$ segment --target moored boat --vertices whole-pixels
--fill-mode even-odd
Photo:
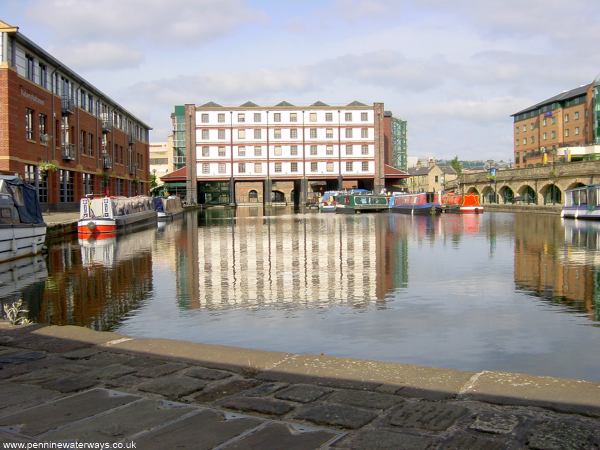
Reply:
[[[439,214],[441,211],[441,204],[439,198],[439,194],[432,192],[423,192],[419,193],[393,193],[389,200],[389,206],[390,212],[412,214]]]
[[[340,193],[337,191],[325,191],[319,200],[319,211],[325,213],[331,213],[335,212],[336,206],[336,196]]]
[[[484,209],[481,205],[479,200],[479,196],[475,194],[464,194],[464,195],[452,193],[442,194],[441,204],[443,212],[464,213],[483,213]]]
[[[0,262],[7,261],[21,257],[34,255],[41,252],[46,238],[46,225],[43,219],[36,189],[16,176],[0,176]]]
[[[388,198],[386,195],[378,194],[373,194],[369,192],[342,192],[335,196],[335,213],[341,213],[352,214],[366,212],[378,212],[388,210]]]
[[[168,197],[153,197],[152,200],[154,210],[157,212],[157,219],[160,221],[168,220],[173,218],[182,214],[184,210],[181,200],[178,196],[170,196]]]
[[[561,214],[562,217],[567,218],[593,219],[597,220],[600,219],[600,184],[596,184],[594,185],[584,186],[566,190],[565,193],[565,202]]]
[[[155,223],[157,219],[157,214],[152,205],[152,198],[145,196],[136,196],[134,197],[114,197],[82,198],[80,204],[80,218],[78,222],[78,233],[81,235],[99,235],[107,233],[114,233],[124,228],[134,226],[140,226],[151,223]]]

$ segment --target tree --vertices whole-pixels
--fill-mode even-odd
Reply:
[[[457,174],[458,175],[460,175],[462,172],[463,168],[462,163],[458,160],[458,156],[456,156],[451,160],[450,164]]]
[[[156,187],[158,185],[156,173],[156,169],[155,171],[154,169],[150,177],[150,188],[152,189]]]

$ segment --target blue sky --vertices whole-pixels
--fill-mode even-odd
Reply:
[[[19,27],[22,32],[153,127],[152,141],[163,141],[170,132],[170,115],[174,104],[214,102],[236,106],[248,100],[267,105],[284,100],[300,105],[320,100],[330,104],[344,104],[357,100],[367,103],[381,101],[397,116],[408,120],[409,155],[443,158],[511,160],[513,151],[511,114],[559,92],[591,82],[600,72],[600,53],[596,50],[600,37],[600,3],[596,0],[507,0],[501,1],[447,0],[331,0],[327,1],[187,0],[0,0],[0,18]]]

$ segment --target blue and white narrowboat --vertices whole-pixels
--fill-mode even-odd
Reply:
[[[565,218],[586,219],[600,219],[600,184],[596,184],[594,185],[584,186],[566,190],[565,193],[565,202],[561,214],[561,216]]]

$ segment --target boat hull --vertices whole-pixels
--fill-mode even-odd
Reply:
[[[167,221],[172,220],[183,215],[183,210],[171,213],[167,212],[157,212],[157,220],[160,221]]]
[[[46,236],[46,224],[0,224],[0,262],[8,261],[22,257],[36,255],[42,251]]]
[[[561,213],[561,217],[566,218],[583,219],[596,220],[600,220],[600,209],[591,209],[591,210],[586,207],[564,207]]]
[[[157,213],[153,210],[147,210],[121,216],[117,216],[113,218],[98,218],[82,219],[78,221],[78,233],[84,235],[92,235],[110,233],[114,233],[122,229],[134,226],[142,226],[148,224],[155,223],[157,219]]]
[[[398,213],[416,215],[435,215],[441,213],[441,208],[439,205],[429,204],[423,205],[410,205],[394,206],[390,207],[389,211],[393,213]]]

